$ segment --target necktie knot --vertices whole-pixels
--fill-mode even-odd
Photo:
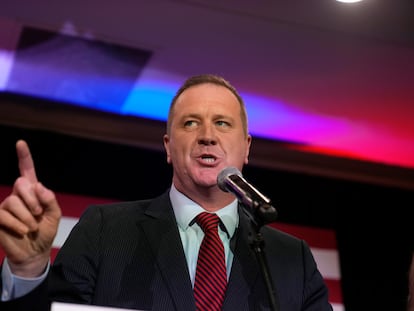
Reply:
[[[218,228],[218,224],[220,220],[218,216],[215,214],[205,212],[201,212],[196,218],[196,220],[197,224],[201,227],[205,234],[213,232],[217,232]]]

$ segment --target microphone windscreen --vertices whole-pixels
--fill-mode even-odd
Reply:
[[[241,177],[242,177],[242,175],[240,171],[237,168],[233,167],[226,167],[218,174],[217,179],[217,183],[220,189],[224,191],[224,192],[228,192],[226,184],[226,180],[229,176],[233,175],[237,175]]]

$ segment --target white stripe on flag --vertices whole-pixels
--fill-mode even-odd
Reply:
[[[333,311],[345,311],[345,308],[343,304],[335,303],[331,303],[332,307],[333,307]]]
[[[326,249],[311,247],[311,250],[317,263],[319,269],[323,277],[329,279],[336,280],[340,280],[341,276],[339,264],[339,255],[337,249]]]
[[[63,216],[60,221],[58,228],[57,234],[55,238],[53,243],[53,247],[58,248],[60,248],[63,244],[66,239],[74,226],[78,221],[78,218],[70,217]]]

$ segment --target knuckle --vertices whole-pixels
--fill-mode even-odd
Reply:
[[[12,206],[13,206],[20,203],[20,199],[15,195],[12,194],[7,197],[6,197],[0,206],[0,209],[3,210],[10,210]]]
[[[21,176],[17,178],[14,184],[13,191],[16,193],[23,193],[28,191],[30,187],[29,188],[29,184],[27,178]]]

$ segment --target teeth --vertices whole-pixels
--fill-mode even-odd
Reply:
[[[212,163],[216,160],[212,157],[203,157],[203,159],[202,157],[203,161],[210,163]]]

